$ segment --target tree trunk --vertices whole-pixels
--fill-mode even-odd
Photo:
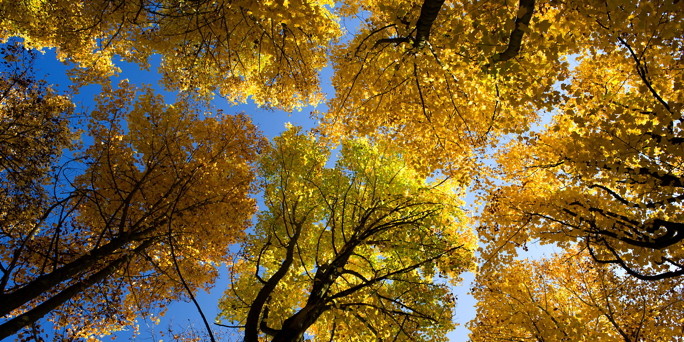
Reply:
[[[37,298],[62,283],[71,279],[80,273],[87,270],[94,265],[97,261],[102,260],[114,252],[141,235],[141,233],[137,234],[132,234],[116,238],[89,253],[85,254],[54,271],[40,276],[16,290],[5,294],[0,295],[0,317],[4,317],[12,311]]]
[[[418,20],[416,24],[416,37],[414,43],[414,47],[420,48],[426,43],[428,42],[431,29],[443,4],[444,4],[445,0],[425,0],[421,8],[421,12]]]
[[[14,334],[23,328],[31,325],[46,315],[91,286],[103,280],[114,273],[131,258],[134,254],[142,251],[151,245],[153,239],[148,239],[139,246],[133,251],[111,262],[104,268],[84,279],[68,287],[35,307],[20,315],[0,325],[0,340],[5,338]]]

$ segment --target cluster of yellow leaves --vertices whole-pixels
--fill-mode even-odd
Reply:
[[[473,292],[478,301],[476,318],[469,323],[471,341],[510,341],[515,340],[562,341],[675,341],[684,337],[680,312],[684,309],[684,285],[680,277],[657,282],[641,281],[625,275],[616,267],[597,266],[586,252],[572,249],[565,253],[556,255],[551,258],[535,261],[514,261],[479,278]]]
[[[62,150],[72,146],[74,135],[66,123],[74,104],[66,97],[58,94],[43,82],[34,78],[31,72],[32,55],[26,52],[20,45],[6,44],[0,50],[5,59],[1,61],[0,80],[0,246],[0,262],[2,272],[0,276],[0,289],[4,290],[9,282],[15,251],[22,248],[26,240],[41,230],[40,221],[44,212],[50,205],[45,187],[53,181],[51,169],[54,162],[60,157]],[[18,270],[19,278],[24,271]]]
[[[443,5],[431,30],[429,43],[419,48],[410,41],[399,42],[395,39],[412,37],[422,1],[370,1],[361,6],[369,15],[352,41],[334,50],[332,56],[336,70],[333,81],[337,94],[330,104],[331,110],[325,114],[323,131],[337,138],[352,135],[382,135],[394,140],[422,170],[444,169],[446,173],[466,181],[477,171],[476,153],[494,144],[502,134],[523,132],[536,118],[536,112],[558,101],[559,95],[552,87],[554,83],[568,77],[568,62],[558,56],[576,51],[576,44],[559,44],[569,26],[575,26],[563,11],[544,1],[540,2],[525,41],[524,53],[513,61],[493,64],[492,57],[504,49],[518,10],[516,6],[488,1],[453,1]],[[351,4],[347,10],[352,11],[355,7]]]
[[[102,280],[92,284],[70,298],[70,304],[55,308],[48,317],[65,338],[96,340],[133,325],[140,314],[146,315],[164,307],[168,302],[184,298],[189,290],[207,289],[218,275],[217,266],[227,258],[228,246],[236,241],[250,224],[256,205],[250,194],[255,193],[253,164],[264,141],[245,115],[230,116],[205,112],[205,107],[188,96],[169,106],[149,88],[139,89],[123,82],[115,89],[105,87],[97,100],[97,107],[91,112],[85,139],[90,145],[85,151],[76,152],[76,159],[65,164],[72,168],[83,162],[81,173],[66,186],[50,182],[43,186],[56,186],[67,194],[62,197],[46,196],[47,208],[36,214],[44,218],[27,228],[25,223],[2,227],[22,232],[3,236],[3,296],[12,296],[26,288],[35,287],[43,275],[57,275],[59,280],[15,310],[8,318],[33,312],[40,303],[104,270],[110,269]],[[31,109],[45,109],[51,98],[46,96],[45,103],[40,102]],[[10,322],[1,324],[3,334]]]
[[[681,111],[683,106],[681,56],[667,51],[681,51],[682,43],[672,37],[684,34],[681,8],[665,2],[620,7],[608,12],[604,9],[595,9],[595,21],[607,27],[599,30],[604,39],[613,43],[587,50],[579,59],[570,82],[561,85],[567,95],[552,122],[543,131],[519,138],[501,151],[499,158],[504,186],[490,192],[487,198],[488,206],[483,215],[480,236],[489,243],[485,256],[507,262],[517,247],[536,239],[565,246],[580,239],[587,243],[598,259],[621,264],[636,274],[655,276],[674,271],[684,272],[680,265],[683,260],[681,233],[684,228],[683,204],[684,148]],[[662,17],[650,23],[648,13],[657,5]]]
[[[40,82],[29,78],[19,78],[4,72],[0,78],[0,230],[4,237],[18,238],[31,235],[34,229],[33,224],[40,215],[40,210],[44,204],[43,186],[49,182],[50,166],[60,154],[62,149],[70,146],[74,137],[66,124],[66,117],[73,107],[68,98],[55,93]],[[8,261],[11,257],[4,249],[0,252],[4,261]],[[14,242],[2,241],[8,245]]]
[[[132,260],[120,274],[129,293],[122,293],[119,310],[128,320],[123,324],[131,324],[140,309],[150,310],[158,303],[164,303],[184,297],[187,293],[180,280],[178,272],[192,290],[207,289],[218,275],[216,266],[226,259],[228,246],[238,240],[249,223],[256,204],[248,196],[253,190],[252,162],[262,140],[245,116],[210,116],[193,108],[191,101],[180,101],[172,105],[165,105],[162,98],[148,89],[137,91],[124,83],[119,89],[104,92],[93,115],[91,128],[95,142],[86,152],[90,167],[76,181],[77,187],[94,194],[80,201],[77,223],[84,228],[77,237],[83,253],[122,235],[144,233],[132,243],[132,248],[149,239],[155,242]],[[112,326],[103,325],[103,329],[88,334],[109,334]],[[72,320],[63,322],[73,327]],[[124,133],[123,122],[127,125]]]
[[[522,49],[513,60],[495,63],[495,55],[506,48],[514,19],[522,14],[515,4],[484,1],[452,1],[443,5],[431,30],[429,43],[422,47],[412,45],[411,40],[423,1],[358,2],[348,2],[344,10],[352,14],[362,10],[367,18],[353,39],[333,51],[332,56],[336,70],[333,82],[338,94],[330,103],[331,110],[323,116],[323,131],[336,139],[369,134],[388,137],[402,146],[412,161],[427,171],[442,169],[448,174],[466,180],[484,169],[476,161],[488,147],[494,146],[502,135],[524,133],[536,119],[539,111],[555,111],[562,107],[585,107],[576,101],[589,98],[581,92],[593,86],[576,78],[569,61],[579,60],[579,69],[613,71],[612,82],[620,82],[619,77],[636,77],[634,61],[627,47],[628,43],[647,71],[656,92],[667,95],[667,101],[679,102],[675,88],[681,88],[680,73],[676,67],[681,42],[675,37],[681,37],[681,7],[670,1],[635,3],[631,1],[568,1],[564,2],[536,1],[530,26],[526,28]],[[642,84],[633,90],[650,98],[651,91]],[[562,85],[572,85],[574,90],[558,89]],[[680,112],[672,102],[672,113]]]
[[[327,45],[341,34],[335,16],[330,10],[332,1],[262,1],[246,0],[234,1],[212,0],[190,1],[134,1],[126,0],[108,1],[7,1],[0,1],[0,38],[16,36],[24,38],[28,46],[39,48],[56,48],[60,59],[75,63],[80,69],[74,71],[74,76],[83,83],[102,82],[119,70],[114,64],[115,56],[147,67],[151,56],[158,53],[162,59],[159,71],[164,77],[163,83],[174,89],[197,91],[207,96],[216,91],[230,100],[244,102],[250,95],[257,104],[282,108],[289,110],[320,101],[317,73],[326,63]]]
[[[373,145],[364,140],[347,141],[342,145],[341,156],[334,168],[325,167],[330,152],[311,136],[291,128],[275,140],[273,147],[262,159],[261,171],[265,181],[267,211],[261,213],[254,234],[248,237],[239,256],[240,260],[231,266],[231,284],[220,304],[222,319],[243,324],[260,291],[285,267],[287,272],[270,294],[262,318],[272,329],[280,329],[290,317],[323,308],[308,332],[318,341],[345,340],[393,339],[416,341],[443,341],[445,334],[453,328],[451,317],[455,304],[445,281],[436,281],[439,274],[456,282],[460,273],[471,268],[475,241],[459,208],[461,202],[452,182],[427,182],[388,145]],[[289,258],[292,262],[291,266],[284,266]]]

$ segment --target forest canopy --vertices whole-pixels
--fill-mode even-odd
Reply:
[[[684,7],[679,0],[463,0],[321,1],[128,0],[0,1],[0,246],[0,338],[91,340],[134,328],[141,317],[162,315],[169,302],[189,299],[202,312],[194,294],[213,285],[221,272],[228,274],[219,303],[221,326],[211,326],[202,313],[204,332],[194,338],[216,340],[212,330],[228,329],[247,341],[360,340],[443,341],[454,327],[455,289],[463,272],[476,272],[477,317],[468,324],[472,340],[580,340],[667,341],[684,338],[680,314],[684,273],[684,17]],[[230,115],[216,105],[248,103],[290,113],[294,123],[278,136],[263,136],[250,113]],[[45,50],[69,67],[61,85],[39,72]],[[127,82],[124,68],[132,63],[144,69],[156,68],[160,84],[146,85]],[[307,116],[295,110],[318,104],[310,132],[297,127]],[[560,252],[546,259],[525,252],[537,245],[551,245]],[[79,90],[96,85],[98,90],[90,106],[76,100]]]

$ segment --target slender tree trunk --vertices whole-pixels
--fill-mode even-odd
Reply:
[[[37,306],[22,314],[0,325],[0,340],[5,338],[14,334],[23,328],[31,325],[46,315],[91,286],[105,279],[113,274],[129,260],[135,254],[143,251],[151,245],[153,241],[152,239],[147,239],[139,246],[132,251],[111,262],[102,269],[86,278],[68,287]]]
[[[324,267],[319,267],[314,278],[312,289],[306,304],[303,308],[283,322],[283,326],[273,338],[271,342],[297,342],[302,341],[305,333],[311,325],[313,325],[323,313],[327,310],[328,290],[333,285],[340,275],[342,270],[347,263],[354,250],[361,242],[354,237],[349,240],[343,247],[333,261],[328,265]]]
[[[101,281],[115,272],[128,258],[124,257],[113,262],[106,267],[82,281],[75,283],[34,308],[8,321],[0,326],[0,340],[17,333],[22,328],[32,325],[51,311],[57,308],[67,301],[94,284]]]
[[[267,324],[261,321],[262,312],[264,312],[264,308],[271,294],[275,289],[277,285],[286,274],[294,260],[294,253],[296,245],[302,229],[302,225],[298,225],[294,234],[288,245],[285,258],[278,269],[269,279],[260,290],[251,305],[245,323],[245,331],[244,342],[258,342],[259,331],[261,326]]]
[[[126,244],[134,240],[142,234],[132,234],[115,238],[106,244],[90,252],[47,274],[42,275],[12,292],[0,295],[0,317],[4,317],[12,311],[33,300],[39,297],[51,289],[85,271],[92,267],[97,261],[102,260],[115,252]]]

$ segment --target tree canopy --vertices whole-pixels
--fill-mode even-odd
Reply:
[[[505,146],[498,158],[502,179],[508,185],[490,191],[481,237],[491,242],[488,252],[505,250],[512,253],[514,247],[536,238],[565,245],[576,242],[586,245],[597,262],[618,264],[630,274],[643,279],[660,279],[684,274],[682,249],[684,236],[682,216],[682,180],[684,161],[682,151],[682,68],[682,7],[674,2],[631,3],[594,9],[592,19],[596,37],[607,42],[602,45],[592,44],[576,57],[577,65],[571,74],[572,78],[560,84],[563,100],[554,109],[558,112],[544,130],[523,136]]]
[[[547,259],[532,261],[514,261],[479,278],[473,291],[478,301],[476,318],[468,324],[472,331],[470,338],[473,342],[482,341],[671,341],[682,336],[680,313],[684,310],[684,295],[682,278],[672,278],[658,282],[645,281],[626,275],[615,265],[596,265],[587,251],[571,250]]]
[[[683,7],[675,1],[638,2],[628,1],[521,1],[516,4],[484,1],[457,1],[445,3],[429,0],[422,2],[371,2],[361,8],[350,3],[342,11],[368,10],[368,18],[353,39],[331,53],[336,70],[333,82],[337,92],[323,118],[323,131],[335,140],[350,136],[367,135],[394,140],[423,171],[439,170],[467,184],[473,182],[489,194],[482,197],[488,205],[481,218],[479,234],[487,244],[482,252],[488,262],[511,259],[517,248],[534,239],[566,246],[576,243],[585,244],[597,262],[618,264],[631,275],[648,280],[682,275],[682,175],[682,62]],[[534,129],[540,114],[546,112],[554,118],[547,127]],[[499,157],[492,168],[496,150]]]
[[[26,326],[25,334],[40,335],[38,324],[45,315],[64,337],[86,339],[120,330],[142,312],[151,312],[213,283],[221,263],[228,263],[231,278],[220,306],[223,321],[243,328],[246,341],[346,340],[441,340],[453,326],[454,303],[448,284],[456,285],[459,273],[479,267],[474,293],[479,300],[477,317],[470,325],[473,340],[510,339],[565,340],[672,340],[683,336],[676,313],[681,311],[681,280],[684,275],[684,137],[682,131],[684,88],[684,7],[679,0],[557,0],[225,1],[219,0],[165,1],[20,1],[0,0],[0,35],[3,58],[0,91],[0,339]],[[311,134],[292,127],[267,145],[247,116],[211,113],[209,102],[221,96],[233,104],[251,102],[266,108],[290,111],[326,100],[327,108],[312,115],[317,124]],[[84,109],[34,74],[30,61],[37,50],[52,49],[68,65],[76,88],[95,83],[101,91],[94,109]],[[125,62],[158,67],[162,86],[178,95],[174,105],[155,93],[161,88],[111,82]],[[531,244],[550,244],[565,251],[545,262],[520,259]],[[334,92],[324,99],[320,71],[330,64]],[[252,223],[256,193],[263,197],[266,206]],[[462,198],[476,198],[473,212],[464,209]],[[85,315],[91,319],[75,324],[69,315]],[[241,242],[240,253],[229,252],[229,244]]]
[[[276,139],[270,150],[262,156],[260,173],[264,180],[266,211],[260,213],[254,234],[248,236],[231,270],[231,284],[220,304],[222,318],[245,325],[245,341],[258,341],[260,336],[271,336],[273,341],[300,341],[306,331],[312,333],[317,341],[347,340],[441,341],[452,327],[451,318],[455,303],[447,287],[446,276],[454,283],[460,273],[472,268],[475,240],[460,209],[460,198],[448,180],[427,182],[388,146],[373,145],[363,140],[351,140],[343,144],[340,157],[333,168],[325,167],[330,152],[309,136],[292,127]]]
[[[258,104],[289,109],[321,101],[317,73],[326,63],[325,54],[328,44],[340,35],[340,30],[333,14],[329,11],[330,1],[219,1],[211,0],[189,1],[131,1],[127,0],[77,1],[8,1],[0,1],[0,38],[20,36],[33,48],[58,48],[58,58],[75,64],[78,68],[73,71],[73,76],[82,83],[101,82],[118,71],[117,58],[149,67],[151,57],[156,54],[161,55],[159,71],[164,77],[163,83],[173,89],[198,91],[206,96],[215,91],[232,101],[245,101],[250,95]]]
[[[188,97],[168,106],[148,89],[138,90],[123,82],[118,89],[104,89],[98,99],[98,105],[88,116],[87,134],[96,142],[83,151],[72,151],[72,157],[60,156],[60,148],[67,147],[73,137],[67,123],[71,102],[30,81],[15,77],[3,82],[5,86],[1,110],[3,138],[2,173],[1,280],[0,285],[1,315],[10,318],[0,325],[0,338],[4,338],[24,327],[34,326],[45,314],[54,324],[54,329],[63,331],[63,338],[88,338],[110,334],[133,324],[139,312],[147,312],[211,284],[217,275],[216,265],[227,258],[226,246],[234,242],[247,226],[256,204],[247,196],[254,191],[252,165],[262,140],[245,116],[216,116],[199,119],[202,111]],[[79,304],[61,306],[69,301]]]

